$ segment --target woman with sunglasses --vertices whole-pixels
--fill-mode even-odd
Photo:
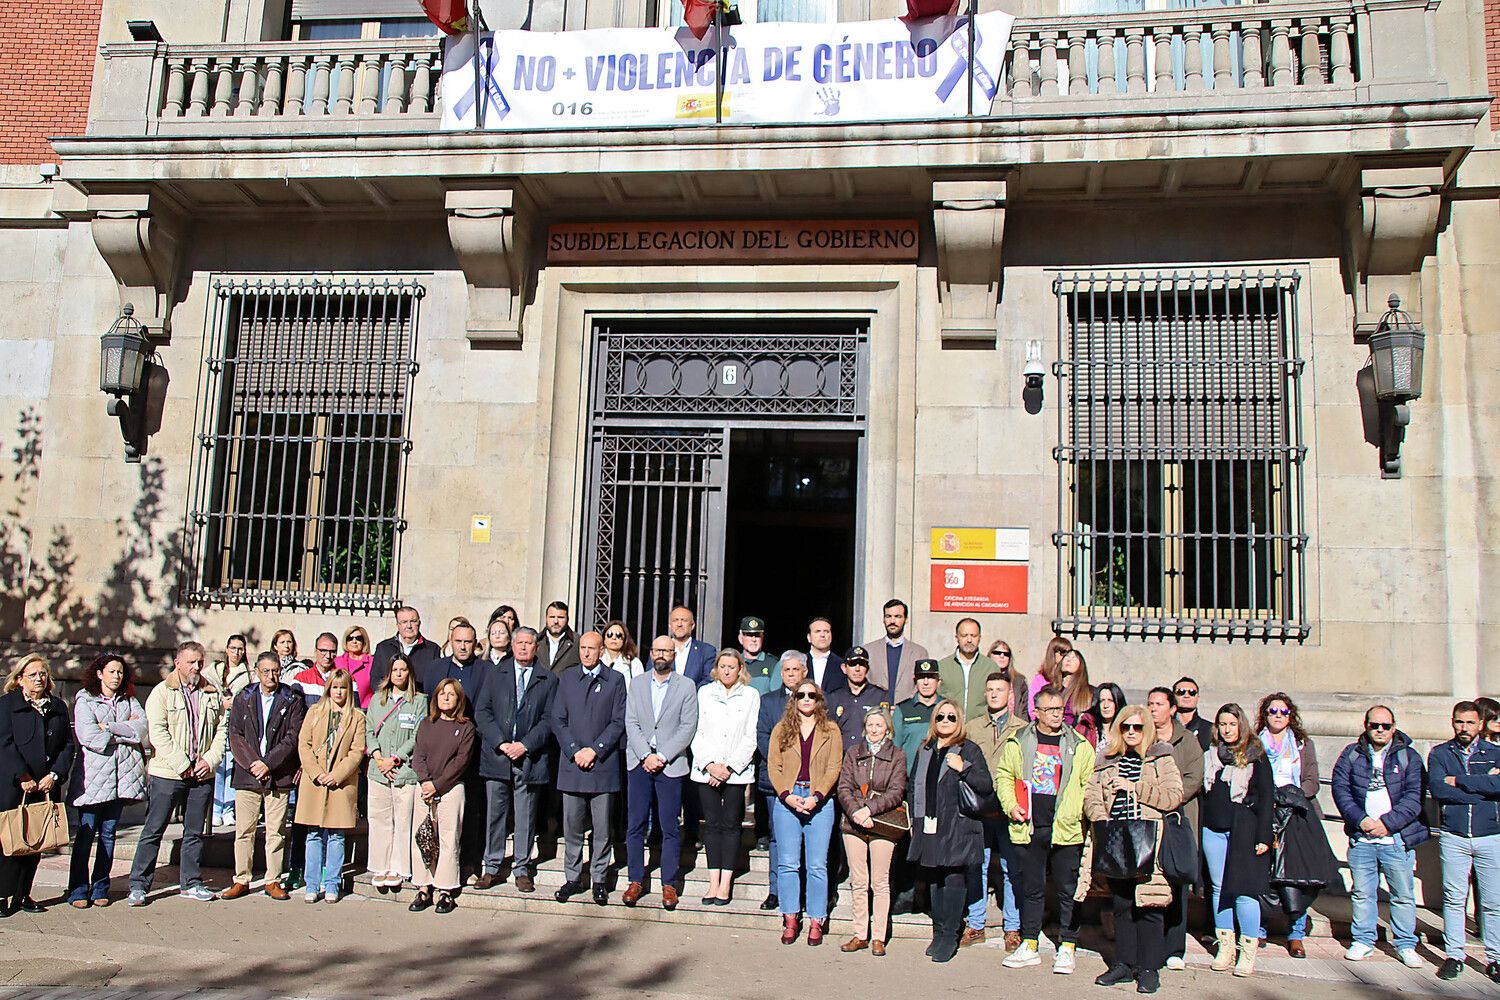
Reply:
[[[824,694],[815,682],[805,680],[797,685],[770,737],[767,771],[777,797],[772,814],[773,833],[778,849],[776,888],[784,925],[781,943],[789,945],[796,941],[801,931],[801,914],[804,910],[808,919],[808,945],[821,945],[827,924],[829,889],[827,859],[836,811],[828,802],[840,773],[843,755],[841,730],[828,718]],[[806,903],[801,902],[804,858],[805,857]]]
[[[929,885],[933,934],[926,953],[936,963],[948,962],[957,953],[969,897],[978,895],[985,843],[983,820],[963,809],[959,782],[967,785],[981,804],[988,802],[999,813],[993,779],[981,748],[969,740],[961,708],[952,699],[942,699],[933,709],[928,735],[918,749],[908,789],[912,833],[907,859],[922,868],[921,877]]]
[[[1211,970],[1226,971],[1233,967],[1235,976],[1251,976],[1261,935],[1260,896],[1269,890],[1269,865],[1275,790],[1263,743],[1257,739],[1241,706],[1231,702],[1220,707],[1215,715],[1213,744],[1205,759],[1204,791],[1200,811],[1202,845],[1218,946]],[[1239,930],[1239,957],[1236,963],[1236,922]]]
[[[1060,668],[1063,656],[1073,647],[1068,639],[1055,635],[1048,643],[1037,672],[1030,679],[1027,685],[1026,715],[1034,719],[1035,702],[1037,695],[1044,687],[1053,686],[1061,690],[1065,689]]]
[[[1010,712],[1018,718],[1030,720],[1026,695],[1028,682],[1015,666],[1014,654],[1008,642],[1001,640],[996,640],[989,645],[986,655],[994,665],[994,670],[1005,674],[1010,684]]]
[[[1146,819],[1161,823],[1164,815],[1177,809],[1183,800],[1183,782],[1169,743],[1159,740],[1155,725],[1144,706],[1126,705],[1117,712],[1105,746],[1084,793],[1084,815],[1091,822]],[[1166,960],[1165,913],[1174,893],[1158,865],[1146,879],[1108,879],[1113,902],[1115,953],[1107,971],[1095,979],[1096,985],[1111,986],[1134,981],[1140,994],[1155,994],[1160,988],[1160,971]]]
[[[354,625],[345,631],[342,640],[343,651],[334,658],[334,667],[349,672],[362,710],[367,709],[374,695],[373,687],[369,681],[373,663],[372,648],[368,633],[362,626]]]
[[[639,658],[637,645],[630,631],[623,621],[616,619],[608,622],[602,631],[603,639],[603,652],[600,660],[608,667],[620,673],[628,684],[631,680],[645,672],[643,665]]]
[[[1092,705],[1087,713],[1098,734],[1094,744],[1096,751],[1102,755],[1109,744],[1112,736],[1111,730],[1120,710],[1127,705],[1123,690],[1116,684],[1106,681],[1095,688]]]
[[[1289,923],[1287,949],[1292,958],[1306,958],[1304,942],[1308,926],[1307,910],[1322,888],[1338,877],[1336,863],[1323,828],[1322,814],[1316,798],[1319,788],[1319,771],[1314,745],[1308,738],[1293,700],[1284,692],[1275,692],[1261,700],[1255,729],[1266,752],[1276,790],[1276,809],[1271,881]]]

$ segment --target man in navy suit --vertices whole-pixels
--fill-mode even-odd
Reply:
[[[668,630],[675,646],[674,661],[675,670],[699,686],[707,684],[711,678],[716,648],[693,637],[697,625],[693,612],[685,606],[677,605],[670,613]]]
[[[534,630],[522,627],[513,635],[511,655],[499,661],[480,693],[474,713],[479,736],[478,768],[485,781],[487,800],[487,833],[482,872],[474,886],[485,890],[498,883],[507,837],[512,833],[511,814],[514,809],[514,842],[512,871],[518,891],[534,892],[533,869],[537,788],[551,783],[549,714],[558,679],[535,658],[539,638]]]
[[[842,669],[843,659],[832,651],[832,625],[829,619],[820,617],[809,622],[807,639],[810,647],[808,655],[808,677],[818,684],[825,695],[837,690],[847,687],[847,680]]]
[[[566,670],[560,678],[551,711],[551,730],[561,751],[556,785],[562,794],[566,882],[554,895],[560,903],[583,891],[582,845],[586,828],[592,825],[590,870],[593,900],[600,906],[608,904],[608,889],[605,883],[610,857],[610,834],[613,797],[621,791],[620,755],[625,729],[626,685],[622,673],[600,665],[604,639],[594,630],[579,637],[579,664]]]

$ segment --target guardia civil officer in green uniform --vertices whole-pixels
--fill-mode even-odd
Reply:
[[[755,616],[746,616],[740,620],[738,638],[744,664],[744,671],[751,685],[762,695],[782,686],[779,661],[766,653],[764,648],[765,634],[765,620]]]
[[[939,700],[940,670],[939,661],[930,657],[915,660],[913,672],[916,694],[898,703],[893,710],[894,742],[907,756],[909,771],[914,773],[917,752],[928,734],[932,713]],[[916,868],[905,860],[905,851],[898,851],[891,872],[893,914],[926,911],[926,886],[918,884]]]

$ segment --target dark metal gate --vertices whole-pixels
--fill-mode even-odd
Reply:
[[[718,636],[722,622],[722,581],[730,432],[734,426],[819,426],[862,428],[867,336],[863,324],[809,320],[786,332],[767,332],[763,324],[740,333],[720,322],[713,334],[682,324],[598,326],[594,334],[592,401],[579,620],[596,626],[616,617],[626,622],[645,649],[652,636],[664,631],[672,606],[684,603],[696,612],[699,636]]]

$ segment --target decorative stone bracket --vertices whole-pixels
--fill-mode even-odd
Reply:
[[[1353,284],[1356,303],[1356,337],[1361,339],[1371,333],[1386,309],[1386,301],[1392,293],[1399,295],[1407,308],[1420,321],[1422,308],[1420,275],[1424,260],[1435,252],[1444,176],[1441,166],[1395,168],[1366,168],[1360,172],[1357,214],[1349,226],[1352,249]]]
[[[135,318],[141,322],[149,338],[164,342],[170,338],[171,312],[177,297],[186,224],[182,215],[159,194],[143,192],[123,194],[90,194],[86,203],[95,245],[118,282],[121,308],[128,303],[134,306]]]
[[[475,185],[451,184],[445,194],[450,242],[468,284],[467,335],[474,342],[520,342],[522,321],[531,273],[531,233],[533,209],[525,195],[516,185],[485,181]]]
[[[1006,199],[1006,181],[999,179],[934,181],[933,187],[933,210],[938,262],[938,277],[941,312],[941,338],[946,342],[994,345],[998,332],[998,309],[1003,271],[1002,254]]]

